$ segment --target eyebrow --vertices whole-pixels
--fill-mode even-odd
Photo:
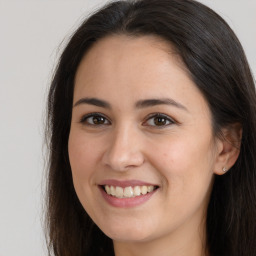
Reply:
[[[184,110],[188,111],[188,109],[183,105],[172,99],[168,98],[161,98],[159,99],[150,99],[140,100],[136,102],[135,107],[140,109],[159,105],[170,105],[178,108]],[[111,109],[111,105],[107,102],[103,100],[96,98],[81,98],[72,106],[75,107],[82,104],[87,104],[96,106],[104,108]]]
[[[111,109],[111,107],[109,103],[103,100],[95,98],[82,98],[80,99],[75,103],[73,107],[75,107],[82,104],[87,104],[97,106],[99,107]]]
[[[163,98],[159,99],[151,99],[141,100],[136,103],[136,108],[143,108],[155,106],[160,105],[170,105],[178,108],[181,109],[188,111],[188,109],[183,105],[172,99],[168,98]]]

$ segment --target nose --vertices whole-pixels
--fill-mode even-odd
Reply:
[[[111,168],[112,170],[119,171],[126,171],[132,168],[141,166],[144,162],[144,156],[142,150],[143,144],[141,136],[137,130],[130,127],[121,127],[113,131],[108,141],[107,149],[105,151],[103,156],[103,160],[104,164]]]

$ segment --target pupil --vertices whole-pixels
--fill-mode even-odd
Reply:
[[[165,118],[160,117],[156,117],[155,120],[155,125],[162,125],[166,124],[166,122]]]
[[[99,116],[97,116],[93,118],[94,125],[95,124],[104,124],[104,118]]]

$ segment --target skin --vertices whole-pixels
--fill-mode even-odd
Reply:
[[[116,256],[146,255],[173,256],[192,256],[205,255],[205,220],[214,174],[221,174],[223,167],[230,168],[237,158],[238,154],[231,145],[213,136],[211,114],[206,101],[189,76],[180,59],[169,44],[157,38],[148,36],[141,37],[111,36],[98,41],[83,58],[75,76],[74,103],[68,149],[75,190],[84,208],[94,221],[106,235],[113,239]],[[105,179],[126,180],[138,180],[148,183],[158,185],[158,189],[148,201],[136,207],[122,208],[109,205],[102,196],[98,185]],[[138,106],[138,101],[149,99],[167,99],[173,99],[176,104],[161,104],[146,106]],[[85,102],[81,103],[81,98],[97,98],[107,103],[108,107]],[[102,124],[93,122],[93,118],[84,116],[95,112],[102,117]],[[164,114],[162,123],[156,122],[158,118],[152,117],[157,113]]]

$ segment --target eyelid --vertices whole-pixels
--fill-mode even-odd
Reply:
[[[100,125],[96,125],[95,123],[95,125],[88,123],[86,123],[86,120],[91,117],[98,116],[105,118],[108,122],[107,126],[108,125],[112,123],[111,122],[109,118],[105,115],[99,112],[94,112],[86,114],[81,117],[79,122],[86,125],[96,126],[100,126]],[[107,124],[103,124],[101,125],[106,125]]]
[[[147,116],[144,122],[143,121],[143,125],[151,119],[154,118],[159,117],[164,118],[170,122],[170,124],[160,126],[154,125],[144,125],[147,126],[151,126],[160,128],[164,128],[171,125],[176,124],[177,124],[177,121],[176,121],[168,115],[162,113],[156,112],[158,113],[153,113]]]

